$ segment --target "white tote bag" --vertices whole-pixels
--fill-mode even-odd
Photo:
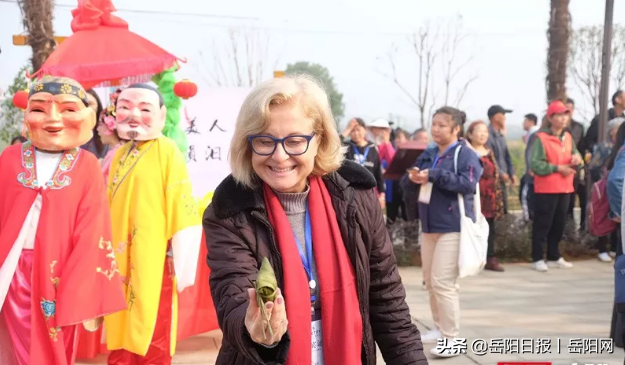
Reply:
[[[487,250],[488,246],[489,225],[481,211],[479,182],[476,187],[476,192],[474,195],[474,209],[476,220],[475,222],[465,214],[465,209],[464,198],[462,194],[458,194],[458,200],[460,216],[460,230],[459,257],[458,261],[459,269],[459,278],[478,275],[483,269],[486,263]],[[459,151],[462,147],[461,146],[456,149],[454,157],[454,170],[457,175],[457,163]]]

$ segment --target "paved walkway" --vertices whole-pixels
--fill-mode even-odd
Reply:
[[[569,352],[570,340],[577,338],[589,341],[608,337],[612,310],[613,292],[613,266],[594,260],[575,262],[575,267],[567,270],[552,269],[549,273],[540,273],[530,270],[530,264],[507,264],[505,273],[484,272],[479,276],[461,280],[461,336],[466,337],[469,348],[475,339],[484,339],[488,344],[493,339],[533,339],[534,353],[519,353],[475,355],[469,349],[467,354],[452,359],[431,359],[430,365],[495,365],[500,361],[552,361],[553,365],[590,364],[622,365],[624,357],[622,348],[614,348],[614,353],[593,354],[583,350],[581,354]],[[217,331],[181,341],[173,364],[214,364],[221,339],[220,333]],[[408,293],[407,299],[412,315],[420,330],[425,331],[432,326],[427,293],[422,289],[421,268],[401,268],[401,274]],[[551,343],[551,354],[536,354],[537,339],[549,339]],[[106,364],[105,357],[80,364]],[[378,364],[384,364],[383,358],[379,356]],[[560,343],[560,353],[557,352],[558,339]],[[434,345],[426,345],[427,351]]]

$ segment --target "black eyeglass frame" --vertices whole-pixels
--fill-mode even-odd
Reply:
[[[263,156],[270,156],[274,154],[279,142],[282,145],[283,149],[287,155],[292,156],[299,156],[304,154],[308,151],[310,144],[311,140],[315,137],[316,133],[314,132],[310,135],[291,135],[281,139],[272,136],[266,135],[251,135],[247,137],[253,152],[258,155]],[[289,153],[284,143],[290,138],[304,138],[307,142],[306,148],[303,152],[295,154]],[[252,141],[257,138],[267,138],[271,139],[274,143],[273,149],[268,153],[258,153],[254,148]]]

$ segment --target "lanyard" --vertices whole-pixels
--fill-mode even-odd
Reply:
[[[366,161],[370,148],[371,147],[366,147],[363,154],[360,154],[358,150],[356,145],[352,144],[354,152],[355,157],[356,157],[359,164],[364,165],[364,164]]]
[[[440,157],[448,152],[458,144],[458,141],[456,141],[445,150],[441,155],[437,154],[436,155],[433,163],[432,168],[436,167],[438,161]]]
[[[316,288],[316,282],[313,277],[312,268],[312,261],[313,257],[312,246],[312,237],[311,220],[309,210],[307,205],[306,211],[305,226],[305,243],[306,255],[304,252],[296,235],[294,235],[301,260],[307,275],[308,279],[309,288],[311,289],[311,302],[316,302],[316,295],[313,293]]]

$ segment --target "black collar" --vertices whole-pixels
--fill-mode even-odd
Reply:
[[[238,184],[230,174],[226,179],[224,179],[216,189],[212,203],[216,216],[221,219],[230,218],[246,210],[264,210],[264,202],[262,188],[251,189]],[[374,176],[364,167],[350,160],[345,160],[343,164],[337,171],[322,177],[328,189],[329,193],[341,199],[345,198],[344,192],[350,186],[357,189],[371,189],[377,186]]]

